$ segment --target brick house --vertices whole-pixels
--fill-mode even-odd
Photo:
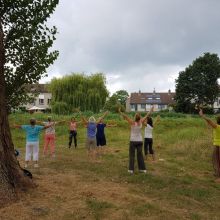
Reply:
[[[126,106],[126,110],[127,112],[136,111],[142,112],[149,111],[151,106],[154,105],[154,111],[158,111],[173,108],[170,106],[175,103],[174,99],[175,93],[173,93],[169,90],[168,92],[158,93],[155,90],[151,93],[142,93],[141,91],[137,92],[131,93],[129,98],[127,99]]]

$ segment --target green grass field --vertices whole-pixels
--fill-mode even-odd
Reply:
[[[0,219],[61,219],[65,220],[78,219],[171,219],[191,219],[196,220],[203,219],[220,220],[220,184],[215,182],[211,160],[212,148],[212,131],[203,120],[197,117],[167,117],[163,115],[160,122],[154,129],[154,148],[156,153],[157,161],[153,162],[150,157],[146,162],[147,168],[147,174],[141,174],[136,171],[134,175],[127,174],[128,159],[129,127],[118,115],[109,115],[105,118],[107,123],[117,123],[118,127],[106,128],[107,145],[98,162],[89,160],[85,147],[86,128],[79,126],[78,133],[78,139],[79,145],[77,149],[68,149],[68,123],[64,123],[56,127],[56,158],[42,157],[43,133],[41,134],[39,169],[30,167],[38,187],[24,194],[20,201],[2,209]],[[23,131],[18,129],[11,129],[14,143],[21,153],[19,160],[22,166],[24,163],[24,157],[25,135]],[[27,124],[30,117],[27,113],[10,115],[10,124]],[[69,120],[71,116],[59,116],[53,115],[54,120]],[[35,115],[38,120],[46,120],[46,115],[42,114]]]

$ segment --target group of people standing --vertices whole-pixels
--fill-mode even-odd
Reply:
[[[35,168],[39,167],[38,163],[39,155],[39,135],[42,130],[46,130],[45,131],[43,153],[44,158],[48,153],[48,149],[50,146],[50,153],[51,157],[55,157],[55,125],[66,121],[61,121],[57,122],[52,120],[52,119],[49,115],[46,122],[36,121],[34,118],[30,119],[30,125],[14,125],[13,128],[19,128],[25,130],[26,134],[26,143],[25,160],[25,164],[24,166],[26,169],[33,156],[34,166]],[[117,125],[109,125],[104,123],[103,118],[109,113],[105,111],[104,115],[97,120],[92,116],[88,120],[80,113],[81,118],[84,125],[87,129],[87,133],[86,146],[88,151],[88,155],[93,159],[95,159],[97,155],[97,148],[99,148],[106,145],[106,139],[104,131],[105,127],[111,127]],[[74,145],[77,149],[77,129],[78,123],[74,117],[72,117],[69,123],[69,138],[68,147],[71,148],[72,142],[74,139]],[[42,124],[38,126],[36,123]]]
[[[147,155],[151,154],[154,161],[155,159],[155,153],[153,149],[153,138],[152,134],[153,130],[153,121],[150,115],[153,111],[153,106],[148,113],[143,117],[138,113],[135,114],[134,119],[132,119],[119,109],[120,114],[128,123],[130,127],[129,157],[128,173],[134,174],[135,151],[137,155],[137,163],[139,171],[140,172],[146,173],[146,168],[145,164],[144,159],[147,159]],[[38,167],[39,151],[39,132],[45,129],[45,139],[43,153],[45,155],[47,155],[48,147],[50,144],[50,153],[52,157],[55,157],[55,125],[62,122],[54,122],[51,117],[48,117],[48,122],[42,122],[43,125],[36,125],[36,119],[30,119],[30,125],[15,125],[14,128],[20,128],[26,131],[26,144],[25,165],[25,169],[27,166],[33,155],[34,167]],[[87,146],[88,154],[92,159],[96,158],[97,151],[98,147],[106,145],[106,139],[104,130],[106,126],[111,127],[117,125],[108,125],[103,122],[103,120],[108,113],[109,112],[105,112],[104,115],[96,120],[94,116],[92,116],[87,119],[80,113],[81,118],[82,122],[87,129],[86,148]],[[213,143],[214,147],[213,156],[213,164],[215,175],[220,182],[220,117],[217,117],[217,122],[214,122],[208,118],[204,115],[202,109],[200,109],[199,114],[213,129]],[[71,118],[69,125],[69,142],[68,144],[70,149],[72,142],[72,138],[74,140],[75,149],[77,146],[77,122],[75,118]],[[143,124],[145,127],[145,136],[143,142],[142,133],[142,128]],[[157,117],[155,124],[159,121],[159,118]],[[144,145],[144,156],[142,149]]]

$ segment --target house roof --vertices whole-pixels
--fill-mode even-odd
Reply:
[[[48,84],[28,84],[27,86],[26,84],[27,91],[31,93],[49,93],[48,88]]]
[[[130,104],[171,104],[175,103],[174,99],[175,93],[170,92],[164,93],[159,93],[155,92],[151,93],[147,93],[135,92],[136,93],[131,93],[130,98]]]

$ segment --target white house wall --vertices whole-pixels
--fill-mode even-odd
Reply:
[[[25,106],[27,110],[28,109],[34,106],[35,106],[46,109],[50,108],[50,106],[48,102],[48,99],[50,103],[52,96],[52,94],[50,93],[41,93],[34,99],[36,100],[32,103],[30,103],[24,106],[24,108]],[[40,102],[40,99],[43,100],[43,103]],[[29,95],[32,96],[32,94]]]
[[[126,110],[127,112],[132,111],[132,112],[136,111],[141,112],[146,112],[150,110],[152,106],[151,104],[145,104],[145,106],[141,106],[144,104],[137,104],[137,110],[135,110],[135,105],[130,105],[130,108],[126,108]],[[154,104],[154,111],[156,112],[162,110],[168,109],[168,105],[161,105],[163,106],[156,104]]]

